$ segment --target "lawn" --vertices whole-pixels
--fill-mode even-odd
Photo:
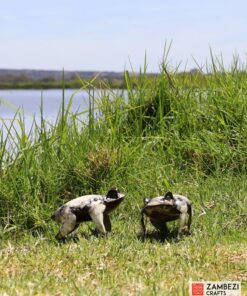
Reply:
[[[23,117],[17,113],[11,125],[1,119],[0,180],[0,295],[189,295],[189,281],[242,281],[242,295],[247,295],[247,144],[247,73],[239,70],[236,64],[229,72],[212,60],[213,66],[207,75],[200,72],[183,74],[169,71],[164,63],[159,75],[151,79],[146,73],[146,68],[137,76],[125,73],[126,92],[115,92],[110,89],[102,91],[100,99],[94,99],[94,83],[81,81],[82,88],[89,90],[89,100],[88,121],[82,121],[80,115],[70,112],[73,97],[65,107],[63,97],[60,111],[54,125],[48,124],[43,116],[41,103],[41,121],[34,120],[32,133],[26,134]],[[54,210],[68,200],[84,194],[104,194],[111,186],[116,186],[127,195],[125,200],[112,214],[113,233],[106,237],[94,236],[94,225],[90,222],[82,224],[78,229],[75,237],[69,237],[65,244],[60,245],[54,238],[59,226],[49,219]],[[176,241],[177,222],[169,222],[170,233],[165,239],[148,223],[148,237],[143,242],[140,235],[140,213],[144,197],[154,197],[167,191],[187,195],[193,203],[192,235],[183,237],[180,241]]]

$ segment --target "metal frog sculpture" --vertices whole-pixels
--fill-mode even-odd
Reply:
[[[78,227],[81,222],[88,221],[94,221],[97,229],[100,233],[105,234],[108,232],[111,232],[111,223],[109,215],[124,199],[125,195],[114,188],[111,188],[106,195],[87,195],[76,198],[68,202],[59,208],[58,207],[57,211],[50,217],[59,224],[61,224],[60,229],[56,237],[57,240],[65,240],[66,236],[72,232]]]
[[[146,235],[146,227],[144,221],[144,215],[148,216],[153,226],[164,234],[168,231],[166,223],[172,221],[179,219],[179,228],[177,236],[177,239],[180,239],[182,233],[184,233],[186,229],[188,234],[190,232],[190,228],[192,220],[192,203],[187,197],[177,194],[172,194],[171,192],[167,192],[164,196],[159,196],[151,199],[149,198],[144,198],[144,206],[141,212],[141,223],[143,234],[144,239]]]

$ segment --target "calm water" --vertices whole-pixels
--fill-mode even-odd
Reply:
[[[9,127],[12,119],[13,119],[18,109],[24,115],[25,129],[27,134],[30,130],[35,116],[35,118],[37,123],[39,123],[41,101],[41,97],[43,97],[43,115],[46,120],[51,123],[54,123],[57,117],[60,108],[62,103],[62,89],[57,89],[53,90],[0,90],[0,128],[3,132],[4,137],[7,135],[6,126]],[[89,102],[89,94],[85,91],[78,91],[71,89],[66,89],[65,92],[65,103],[66,105],[73,94],[74,96],[71,111],[77,112],[76,111],[80,112],[88,110]],[[19,131],[20,129],[17,121],[15,121],[14,127]],[[84,116],[84,118],[87,118],[87,112]]]
[[[6,135],[6,126],[9,127],[17,111],[24,115],[25,129],[27,134],[29,132],[35,116],[36,124],[39,124],[41,102],[41,98],[43,98],[43,115],[46,121],[50,123],[55,123],[60,108],[62,103],[62,89],[54,89],[52,90],[0,90],[0,136],[2,130],[5,137]],[[81,112],[89,110],[89,96],[88,92],[83,90],[79,91],[72,89],[65,89],[65,106],[73,95],[73,102],[70,110],[73,112]],[[94,98],[98,98],[107,93],[107,90],[96,90],[94,94]],[[114,94],[118,93],[127,97],[126,91],[118,90],[113,90]],[[79,118],[87,120],[87,111]],[[16,120],[14,126],[19,132],[20,128],[17,121]],[[98,117],[97,111],[95,111],[95,116]],[[110,95],[108,91],[108,95]]]
[[[44,117],[47,119],[55,119],[57,115],[62,102],[62,90],[58,89],[52,90],[0,90],[0,98],[11,104],[8,104],[0,101],[0,118],[13,118],[14,114],[16,113],[16,109],[20,108],[21,111],[23,111],[26,117],[31,116],[40,116],[41,97],[43,97],[43,107]],[[76,92],[76,90],[70,89],[65,90],[65,102],[67,103],[72,95],[75,94],[73,99],[72,110],[77,112],[77,110],[82,111],[88,109],[88,95],[86,91],[82,91]]]

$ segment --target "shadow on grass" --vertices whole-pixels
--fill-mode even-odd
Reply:
[[[138,234],[137,236],[139,240],[143,242],[147,241],[152,242],[158,242],[163,243],[167,242],[172,243],[176,243],[182,240],[184,236],[183,234],[179,240],[177,237],[178,232],[175,230],[173,231],[169,231],[165,233],[163,233],[159,231],[153,231],[146,234],[144,239],[143,234]]]
[[[138,241],[143,242],[148,241],[152,243],[177,243],[182,240],[183,240],[184,236],[188,236],[188,234],[186,235],[187,234],[182,235],[180,239],[177,238],[178,231],[174,230],[168,231],[167,233],[163,233],[158,231],[153,230],[155,231],[149,232],[146,235],[144,239],[142,233],[136,234]],[[88,231],[71,234],[64,239],[58,242],[59,241],[56,242],[60,245],[72,243],[77,243],[81,240],[79,239],[84,239],[90,241],[93,237],[102,238],[108,238],[112,236],[112,233],[105,235],[100,234],[96,229],[89,229]]]
[[[86,232],[83,232],[73,233],[69,235],[65,238],[60,240],[61,241],[55,241],[60,245],[61,245],[69,243],[78,243],[80,240],[82,238],[89,241],[92,237],[105,238],[111,235],[104,235],[100,234],[98,230],[96,229],[90,229]]]

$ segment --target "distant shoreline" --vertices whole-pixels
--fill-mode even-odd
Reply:
[[[37,70],[22,70],[0,69],[0,89],[44,89],[64,89],[97,88],[105,89],[109,88],[122,89],[126,89],[126,75],[134,78],[132,83],[137,84],[141,73],[116,72],[78,71],[73,71]],[[187,72],[181,72],[173,73],[177,83],[187,87],[198,87],[198,85],[207,84],[207,80],[211,75],[213,73],[204,73],[197,69],[193,69]],[[155,73],[142,73],[144,78],[152,81],[159,74]],[[170,84],[171,82],[168,73],[164,72],[163,74],[168,77],[167,78]],[[192,84],[191,78],[193,82]]]
[[[83,71],[76,71],[34,70],[26,70],[28,69],[20,70],[4,69],[0,69],[0,89],[40,89],[77,88],[81,88],[84,84],[87,85],[90,81],[94,80],[96,83],[99,87],[104,88],[108,87],[115,88],[124,88],[124,72],[111,72]]]
[[[78,89],[84,86],[82,85],[88,83],[88,87],[87,88],[91,87],[90,86],[89,84],[90,80],[87,80],[89,81],[83,79],[83,83],[80,80],[74,80],[56,81],[33,81],[33,80],[22,82],[2,82],[0,78],[0,89],[4,90],[13,89],[63,89],[61,88],[68,89]],[[122,89],[120,88],[125,88],[125,85],[124,80],[117,80],[111,81],[106,80],[102,81],[94,82],[94,87],[97,86],[100,88],[117,88]]]

